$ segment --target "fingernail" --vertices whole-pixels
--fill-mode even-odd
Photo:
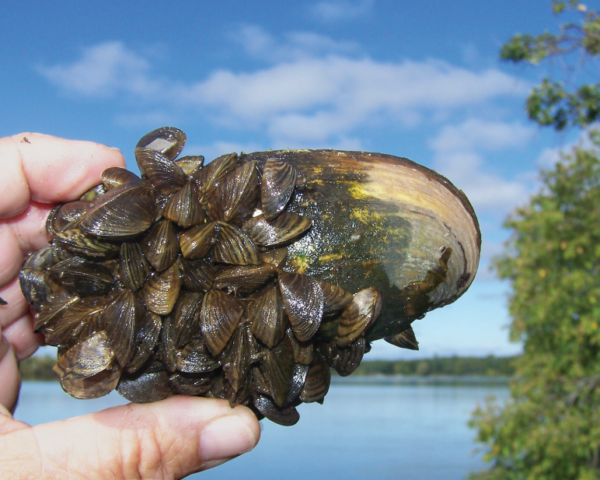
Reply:
[[[212,421],[202,430],[200,442],[200,452],[203,462],[209,462],[215,460],[226,459],[240,455],[251,450],[256,444],[257,440],[247,424],[239,415],[229,415]]]

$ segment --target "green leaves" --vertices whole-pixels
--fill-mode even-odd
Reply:
[[[541,172],[542,190],[532,197],[529,205],[518,210],[504,225],[512,231],[505,254],[495,259],[495,267],[500,277],[509,281],[512,287],[508,305],[512,316],[511,339],[524,341],[524,354],[516,361],[516,378],[511,387],[511,399],[501,409],[497,404],[489,403],[474,412],[470,425],[478,430],[478,440],[488,446],[486,458],[493,463],[491,469],[471,478],[534,479],[590,479],[600,477],[600,427],[598,422],[600,394],[600,133],[591,133],[593,149],[575,148],[572,156],[564,157],[552,170]]]
[[[557,34],[546,32],[538,35],[516,34],[501,48],[500,59],[514,63],[527,62],[535,66],[553,57],[560,58],[566,78],[571,85],[574,77],[573,71],[581,69],[582,61],[600,55],[600,12],[589,9],[578,0],[552,2],[554,14],[561,14],[568,11],[573,15],[581,16],[580,22],[563,24]],[[542,83],[533,89],[527,101],[526,109],[530,119],[543,126],[551,126],[558,130],[562,130],[569,126],[585,127],[599,120],[600,114],[600,84],[584,83],[567,88],[562,83],[545,78]]]

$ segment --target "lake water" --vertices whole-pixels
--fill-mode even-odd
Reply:
[[[473,383],[458,385],[448,380],[435,383],[401,379],[378,379],[351,378],[333,383],[323,405],[307,404],[299,406],[300,422],[292,427],[281,427],[263,419],[261,440],[255,450],[215,469],[188,477],[208,479],[270,479],[303,480],[343,478],[347,480],[372,478],[413,480],[462,479],[470,472],[484,467],[480,454],[473,454],[478,446],[474,443],[475,431],[469,429],[467,423],[474,408],[492,394],[502,401],[508,397],[507,385]],[[63,419],[126,403],[118,394],[114,393],[101,399],[84,401],[72,399],[62,391],[58,383],[25,382],[15,417],[32,425]]]

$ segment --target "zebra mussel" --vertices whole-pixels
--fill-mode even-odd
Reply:
[[[353,374],[373,340],[382,338],[402,348],[419,349],[410,323],[432,309],[456,300],[471,284],[479,257],[480,237],[476,218],[465,196],[442,177],[407,160],[380,159],[385,171],[394,163],[397,177],[410,178],[405,172],[415,170],[416,193],[409,209],[384,194],[365,190],[368,178],[361,169],[373,170],[372,153],[324,151],[282,151],[224,155],[205,165],[203,156],[179,156],[187,139],[183,131],[167,126],[144,135],[134,150],[141,177],[122,168],[109,168],[102,173],[102,182],[75,201],[54,207],[45,225],[52,244],[26,258],[20,273],[21,290],[36,312],[35,330],[44,334],[47,344],[59,347],[55,370],[66,393],[79,399],[102,397],[114,389],[132,402],[152,402],[177,394],[224,398],[233,406],[243,403],[258,415],[283,425],[292,425],[300,419],[296,407],[303,402],[323,402],[330,383],[330,366],[341,376]],[[408,216],[404,223],[399,221],[398,204]],[[428,192],[419,187],[418,181],[434,186]],[[429,212],[444,206],[450,213]],[[407,274],[399,273],[405,263]]]

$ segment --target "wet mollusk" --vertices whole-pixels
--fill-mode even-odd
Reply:
[[[224,155],[205,165],[203,156],[179,157],[187,136],[175,127],[164,127],[146,134],[134,148],[142,178],[121,168],[107,168],[101,182],[78,200],[57,206],[50,212],[46,226],[52,245],[28,256],[20,273],[20,285],[27,300],[36,311],[35,330],[44,334],[47,343],[58,346],[57,373],[64,391],[77,398],[97,398],[115,389],[132,402],[149,402],[180,394],[227,399],[231,405],[245,404],[259,416],[290,426],[300,419],[296,407],[303,402],[323,402],[330,385],[330,367],[342,376],[355,372],[372,341],[382,338],[402,348],[419,349],[411,324],[432,309],[452,302],[466,291],[476,273],[481,239],[476,218],[467,198],[445,178],[409,160],[362,152],[292,150]]]

